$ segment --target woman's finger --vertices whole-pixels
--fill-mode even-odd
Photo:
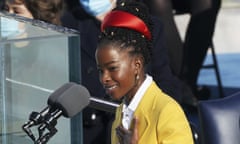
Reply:
[[[138,142],[139,137],[138,132],[139,120],[135,117],[134,116],[133,123],[133,133],[131,141],[131,144],[137,144]]]

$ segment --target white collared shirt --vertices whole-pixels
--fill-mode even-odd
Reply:
[[[133,98],[128,106],[125,103],[123,106],[122,115],[123,113],[122,120],[122,124],[124,128],[129,129],[131,123],[132,117],[133,119],[133,114],[142,98],[147,89],[151,84],[153,80],[151,76],[147,74],[146,73],[146,78],[137,91]]]

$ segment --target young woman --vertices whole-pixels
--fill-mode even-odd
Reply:
[[[96,60],[99,73],[100,81],[108,94],[115,100],[122,100],[121,106],[117,108],[115,119],[112,126],[111,141],[112,144],[144,144],[148,143],[153,144],[177,144],[181,143],[188,144],[193,144],[193,141],[190,126],[182,109],[176,101],[162,91],[156,84],[150,75],[145,72],[146,67],[149,62],[151,57],[150,54],[153,39],[151,31],[153,26],[148,11],[145,6],[139,3],[128,0],[119,2],[116,8],[111,11],[104,19],[101,26],[102,32],[96,52]]]

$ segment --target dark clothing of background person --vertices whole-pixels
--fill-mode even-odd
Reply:
[[[0,10],[3,10],[5,4],[5,0],[1,0],[0,3]]]
[[[202,66],[209,47],[212,41],[216,23],[217,15],[221,6],[221,0],[142,0],[150,9],[151,13],[161,19],[163,23],[167,50],[169,56],[170,66],[174,74],[184,81],[189,86],[196,96],[198,95],[197,90],[198,89],[197,82],[199,73]],[[183,42],[178,31],[174,18],[175,14],[179,14],[186,13],[190,14],[190,19],[185,33],[185,37]]]

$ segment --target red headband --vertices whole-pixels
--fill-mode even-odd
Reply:
[[[129,13],[123,11],[115,10],[106,15],[102,23],[101,27],[101,31],[102,31],[107,27],[111,26],[118,27],[122,27],[132,29],[137,31],[144,35],[146,38],[150,40],[151,38],[151,34],[148,28],[144,22],[139,18]]]

